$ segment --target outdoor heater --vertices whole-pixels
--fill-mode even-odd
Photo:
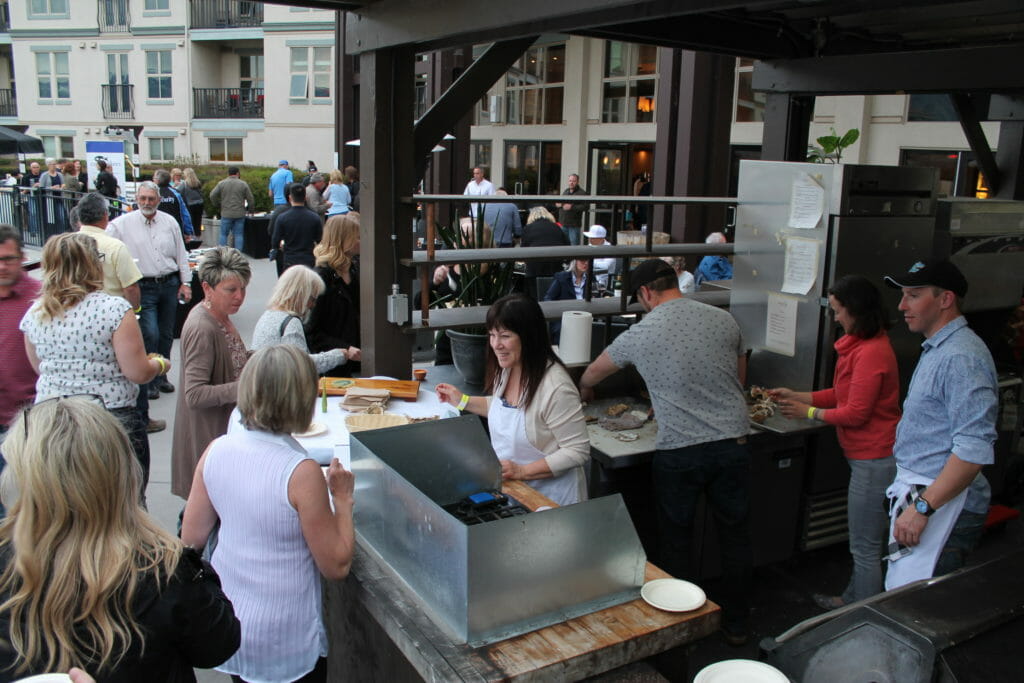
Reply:
[[[351,460],[357,483],[355,522],[360,548],[376,555],[406,587],[425,613],[455,640],[477,647],[637,598],[644,579],[646,557],[621,496],[614,495],[567,506],[529,513],[515,501],[500,494],[502,468],[478,417],[473,415],[351,434]]]

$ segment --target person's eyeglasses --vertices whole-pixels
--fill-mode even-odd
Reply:
[[[41,405],[52,402],[69,399],[81,399],[88,400],[96,404],[101,408],[106,409],[104,401],[98,394],[79,394],[55,396],[28,406],[23,411],[23,419],[25,438],[28,439],[28,425],[30,412],[35,408]]]

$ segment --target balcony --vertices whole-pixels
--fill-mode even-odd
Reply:
[[[233,0],[193,0],[190,8],[191,28],[196,29],[222,29],[252,27],[262,26],[264,14],[262,2],[257,2]]]
[[[262,119],[264,115],[264,88],[193,88],[193,118],[231,119]]]
[[[17,105],[15,88],[7,89],[0,89],[0,117],[17,117]]]
[[[131,28],[130,17],[128,9],[128,0],[99,0],[98,5],[98,26],[101,33],[129,33]]]
[[[103,113],[104,118],[110,120],[134,120],[134,113],[133,84],[128,84],[101,84]]]

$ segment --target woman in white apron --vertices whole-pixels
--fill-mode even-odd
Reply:
[[[586,481],[583,467],[589,457],[590,446],[579,393],[564,367],[551,348],[546,322],[538,302],[519,294],[512,294],[497,301],[488,312],[486,324],[489,335],[486,390],[489,395],[469,397],[451,384],[438,384],[436,390],[440,399],[458,408],[487,418],[492,446],[501,462],[503,479],[523,480],[559,505],[567,505],[586,499]]]

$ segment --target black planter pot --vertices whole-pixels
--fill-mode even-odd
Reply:
[[[466,333],[448,329],[446,333],[451,342],[451,350],[453,363],[468,384],[482,387],[485,377],[485,359],[488,336],[484,334]]]

